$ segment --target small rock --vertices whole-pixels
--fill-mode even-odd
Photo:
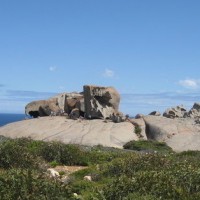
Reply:
[[[160,116],[161,116],[161,113],[157,111],[152,111],[154,112],[149,113],[149,115]]]
[[[144,115],[142,114],[137,114],[135,117],[135,119],[139,119],[144,117]]]
[[[53,168],[49,168],[48,170],[47,168],[47,172],[50,174],[50,178],[56,178],[60,177],[59,173],[55,170]]]
[[[90,176],[84,176],[84,180],[88,181],[92,181],[92,177]]]

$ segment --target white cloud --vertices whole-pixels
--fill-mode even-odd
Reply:
[[[107,69],[106,68],[103,74],[104,77],[110,78],[114,77],[115,74],[113,70]]]
[[[65,87],[63,86],[59,86],[59,90],[65,90]]]
[[[147,114],[155,110],[160,112],[163,113],[167,108],[174,107],[178,105],[182,105],[188,110],[191,108],[194,103],[195,102],[199,102],[200,97],[200,93],[198,91],[194,91],[192,92],[188,92],[182,93],[172,92],[145,94],[135,94],[137,93],[129,94],[121,94],[120,111],[121,111],[125,114],[130,114],[128,115],[134,116],[138,113]]]
[[[191,89],[196,89],[200,87],[200,80],[190,79],[184,79],[186,80],[181,80],[179,81],[179,85],[183,86],[184,88]]]
[[[53,66],[49,67],[49,70],[53,72],[54,71],[56,71],[57,67],[56,66]]]

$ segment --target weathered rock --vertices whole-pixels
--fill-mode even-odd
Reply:
[[[135,119],[139,119],[144,117],[144,115],[139,113],[139,115],[138,113],[135,117]]]
[[[161,116],[161,113],[157,111],[152,111],[154,112],[149,113],[149,115],[160,116]]]
[[[200,103],[194,103],[194,104],[190,111],[185,114],[185,117],[189,117],[193,118],[197,119],[195,118],[200,118]]]
[[[119,112],[115,114],[114,113],[111,115],[110,116],[110,120],[112,120],[112,122],[117,123],[119,123],[125,121],[125,116],[123,116],[123,113]]]
[[[25,109],[25,113],[28,115],[30,115],[34,117],[43,116],[49,116],[51,113],[51,111],[56,112],[58,112],[60,108],[59,109],[57,98],[51,98],[53,99],[46,100],[34,101],[26,105]]]
[[[200,126],[196,125],[195,124],[194,120],[190,118],[180,118],[172,119],[160,116],[152,116],[148,115],[150,116],[145,116],[144,119],[146,126],[146,134],[148,139],[151,139],[159,141],[163,141],[167,143],[172,149],[176,151],[193,150],[200,150]]]
[[[66,113],[69,114],[70,114],[73,109],[76,108],[84,109],[83,106],[81,108],[80,106],[80,102],[83,101],[83,95],[79,93],[74,93],[76,92],[72,93],[65,93],[59,94],[53,97],[48,99],[49,100],[44,100],[34,101],[26,105],[25,109],[25,113],[34,117],[43,116],[48,116],[54,113],[54,115],[60,114],[61,112],[61,111]],[[83,103],[81,104],[82,106],[83,104]]]
[[[69,119],[74,119],[74,120],[79,118],[80,116],[80,112],[78,108],[74,108],[71,112],[69,116],[71,118]]]
[[[178,106],[167,109],[163,114],[164,117],[171,118],[183,118],[187,112],[185,108],[181,105],[182,106]]]
[[[139,119],[130,118],[132,119],[127,119],[127,121],[128,121],[134,125],[134,127],[139,126],[141,129],[141,133],[140,134],[145,141],[147,139],[146,134],[146,126],[143,118],[137,118]]]
[[[112,87],[101,87],[97,86],[85,85],[84,88],[84,92],[85,110],[85,114],[86,118],[109,118],[114,112],[114,114],[118,112],[118,109],[120,100],[120,96],[118,92]]]
[[[118,111],[120,96],[116,90],[112,87],[107,87],[91,86],[85,85],[83,93],[63,93],[55,96],[47,100],[34,101],[26,105],[25,110],[26,114],[34,117],[43,116],[48,116],[53,114],[54,115],[61,113],[65,113],[70,115],[73,109],[79,109],[79,115],[84,116],[87,118],[95,119],[96,118],[108,118],[114,113],[115,115]]]
[[[35,140],[52,141],[60,141],[67,144],[72,144],[91,145],[91,146],[100,144],[104,146],[113,147],[123,148],[124,144],[131,140],[138,140],[138,136],[134,132],[134,126],[130,122],[114,123],[108,120],[107,124],[102,120],[98,119],[90,120],[75,120],[67,119],[61,116],[55,117],[48,117],[50,116],[33,119],[25,120],[9,124],[5,126],[0,127],[0,135],[13,138],[26,137],[30,137]]]
[[[71,112],[74,108],[78,108],[79,110],[80,105],[80,101],[84,100],[83,97],[83,95],[79,93],[65,93],[66,97],[65,105],[64,110],[66,113],[70,114]]]

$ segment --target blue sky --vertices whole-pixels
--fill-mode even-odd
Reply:
[[[57,0],[17,0],[0,0],[0,113],[23,113],[25,105],[30,101],[47,98],[55,94],[63,92],[82,91],[83,84],[89,84],[107,86],[114,86],[121,94],[121,101],[120,108],[122,112],[133,115],[139,112],[146,114],[151,111],[156,110],[163,111],[169,107],[181,104],[189,108],[196,102],[200,101],[200,0],[125,0]]]

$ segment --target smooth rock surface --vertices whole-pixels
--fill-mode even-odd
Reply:
[[[32,119],[22,121],[13,123],[0,127],[0,135],[13,138],[24,137],[30,137],[36,140],[53,141],[60,141],[66,143],[78,144],[89,145],[96,145],[100,144],[104,146],[122,148],[125,143],[131,140],[138,140],[137,136],[134,132],[134,127],[130,122],[114,123],[109,121],[107,122],[98,119],[94,120],[75,120],[67,119],[62,116],[57,116],[55,117],[43,117]]]
[[[195,150],[200,150],[200,125],[196,124],[194,120],[189,118],[179,118],[173,119],[167,118],[160,116],[145,116],[144,119],[146,126],[146,134],[148,139],[154,139],[158,141],[163,141],[167,143],[172,149],[176,151]]]
[[[140,133],[142,137],[142,139],[147,140],[146,131],[146,126],[145,122],[143,118],[137,118],[139,119],[131,118],[133,119],[128,119],[128,121],[129,121],[135,126],[139,126],[141,129],[141,133]]]

